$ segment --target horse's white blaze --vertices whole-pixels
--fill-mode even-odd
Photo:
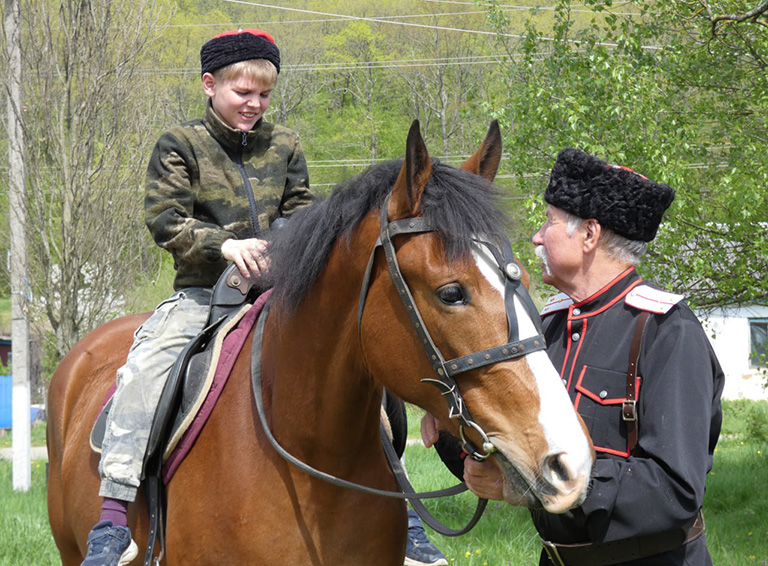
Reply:
[[[587,438],[578,420],[559,375],[544,351],[536,351],[523,357],[536,381],[540,402],[539,420],[548,443],[550,455],[566,453],[575,473],[579,476],[589,477],[592,461],[591,452]],[[492,255],[481,245],[473,253],[479,270],[504,300],[504,279]],[[537,334],[536,327],[529,312],[524,307],[519,298],[515,296],[514,305],[518,323],[520,340]]]

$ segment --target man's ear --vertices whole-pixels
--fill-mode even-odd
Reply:
[[[602,232],[602,227],[596,219],[587,219],[582,226],[585,231],[583,243],[584,251],[585,253],[589,253],[597,249]]]
[[[212,97],[215,93],[216,81],[215,77],[210,73],[204,73],[202,77],[202,83],[203,89],[205,93],[208,97]]]

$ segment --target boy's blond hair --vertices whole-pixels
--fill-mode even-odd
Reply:
[[[254,82],[256,82],[273,87],[276,85],[278,74],[277,70],[273,63],[265,59],[252,59],[234,63],[218,69],[211,74],[218,80],[222,80],[227,81],[242,77]]]

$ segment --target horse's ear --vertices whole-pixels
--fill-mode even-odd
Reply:
[[[402,168],[391,194],[388,212],[390,220],[395,220],[415,216],[419,210],[421,197],[431,174],[431,160],[420,132],[419,121],[414,119],[407,138],[405,157]]]
[[[502,147],[500,130],[497,120],[493,120],[490,125],[487,133],[481,145],[472,156],[470,156],[460,168],[481,176],[492,182],[497,173],[502,153]]]

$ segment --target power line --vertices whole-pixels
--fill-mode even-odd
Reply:
[[[398,19],[423,18],[442,17],[452,17],[464,15],[480,15],[486,13],[482,10],[469,11],[434,13],[399,15],[392,15],[372,18],[376,21],[380,21],[382,18],[395,20]],[[298,20],[273,20],[247,23],[243,23],[242,26],[260,25],[267,24],[271,25],[280,24],[298,24],[339,22],[339,16],[329,17],[330,18]],[[194,24],[171,24],[165,27],[174,28],[222,27],[226,25],[221,23],[196,23]]]
[[[460,28],[404,22],[395,21],[388,16],[382,17],[376,17],[354,16],[303,9],[286,7],[259,3],[243,0],[221,0],[229,3],[240,4],[270,9],[302,13],[337,18],[341,20],[362,21],[367,21],[377,23],[386,23],[396,25],[411,27],[424,28],[443,31],[451,31],[484,35],[496,35],[496,32],[483,30],[469,30]]]
[[[304,72],[327,71],[338,71],[366,69],[394,69],[453,66],[462,65],[479,65],[498,64],[501,58],[497,56],[489,55],[485,56],[448,57],[444,58],[367,61],[336,63],[331,62],[327,63],[285,64],[281,68],[287,71]],[[137,72],[144,75],[168,75],[199,74],[199,68],[183,67],[182,68],[160,69],[145,69]],[[516,54],[513,58],[522,58],[524,54]],[[546,53],[539,53],[540,57]],[[508,58],[507,54],[503,58]]]
[[[343,20],[362,21],[428,29],[433,30],[473,34],[497,37],[505,37],[519,39],[525,39],[527,35],[506,33],[484,30],[472,30],[442,26],[395,21],[386,17],[380,18],[376,17],[354,16],[303,9],[278,6],[254,2],[246,0],[221,0],[226,2],[270,9],[303,13],[324,16]],[[596,42],[592,45],[615,48],[619,46],[616,42]],[[658,45],[641,45],[641,49],[652,50],[657,50],[665,47]],[[554,42],[556,38],[540,36],[538,39],[543,41]],[[580,44],[585,42],[578,40],[570,39],[565,41],[569,43]]]
[[[557,8],[553,6],[529,5],[500,4],[497,7],[507,11],[555,11]],[[608,10],[584,9],[574,9],[574,6],[583,7],[586,5],[580,4],[570,6],[569,11],[575,13],[603,14],[610,15],[637,16],[640,14],[636,12],[616,12]],[[475,3],[467,0],[421,0],[427,2],[442,4],[464,5],[475,6]]]
[[[392,68],[399,69],[407,67],[433,67],[463,65],[490,64],[498,64],[499,57],[490,55],[488,56],[460,56],[440,58],[424,59],[396,60],[371,61],[336,63],[328,63],[298,64],[287,67],[297,71],[312,71],[323,70],[328,71],[358,69],[363,68],[386,69]]]

